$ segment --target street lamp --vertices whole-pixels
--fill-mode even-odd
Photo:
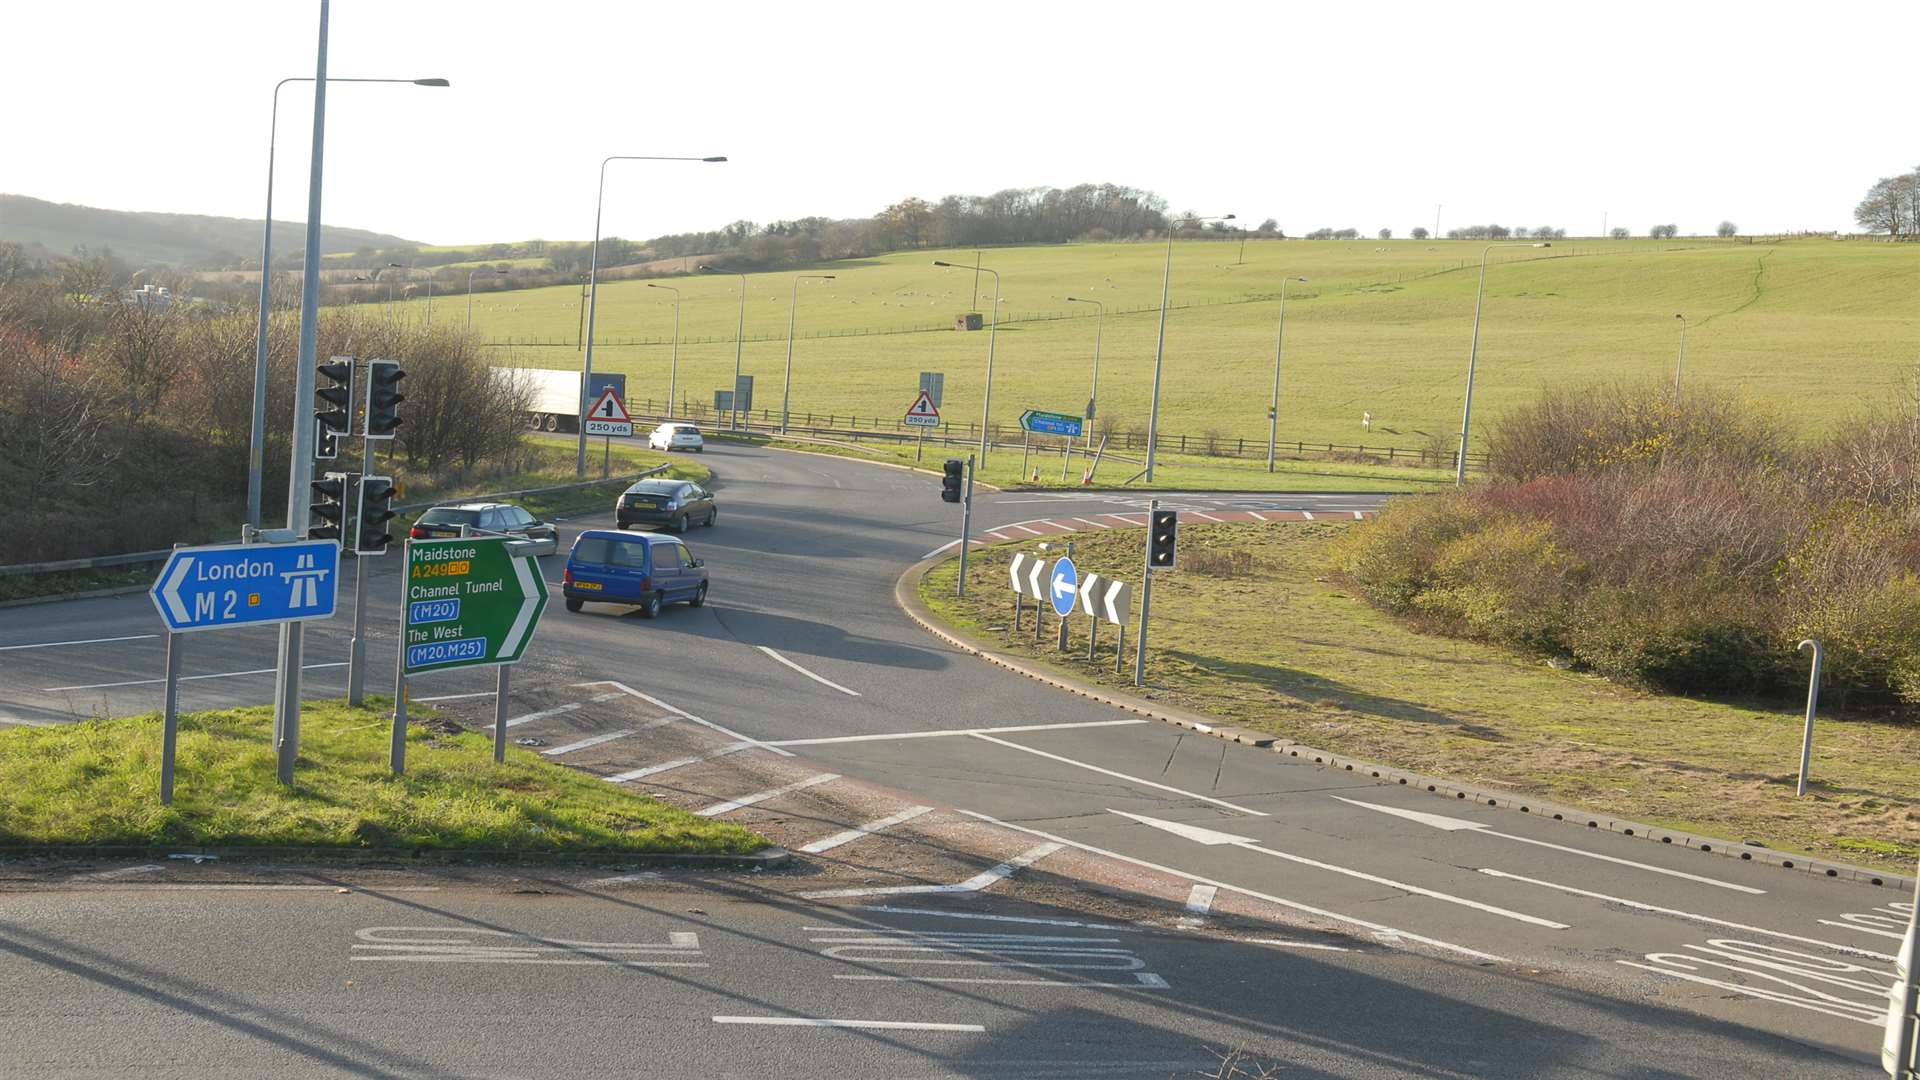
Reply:
[[[1267,457],[1267,470],[1270,474],[1275,471],[1278,393],[1280,384],[1281,362],[1284,345],[1284,316],[1287,285],[1294,281],[1305,283],[1309,280],[1304,277],[1286,277],[1281,280],[1278,327],[1276,337],[1276,353],[1272,392],[1269,414],[1269,441]]]
[[[1164,356],[1164,343],[1174,239],[1177,235],[1178,226],[1170,224],[1163,276],[1163,285],[1150,412],[1145,474],[1148,484],[1153,483],[1157,444],[1157,423]],[[1186,218],[1183,223],[1198,224],[1211,221],[1234,220],[1234,214],[1215,216]]]
[[[1551,242],[1490,244],[1483,251],[1476,295],[1476,303],[1462,423],[1456,467],[1456,485],[1464,484],[1467,456],[1473,387],[1487,260],[1492,249],[1514,247],[1551,248]]]
[[[584,364],[577,417],[584,418],[589,404],[588,396],[591,390],[594,325],[597,301],[597,253],[600,236],[606,169],[610,162],[617,160],[713,162],[726,162],[726,156],[695,157],[615,155],[604,158],[600,166],[596,194],[596,209],[594,233],[590,257],[589,288]],[[577,421],[578,430],[576,468],[576,476],[584,476],[586,468],[586,430],[582,418]]]
[[[736,357],[733,386],[730,398],[729,430],[737,430],[739,413],[739,387],[741,370],[744,324],[747,294],[747,275],[743,272],[735,272],[740,279],[740,294],[738,320],[736,330]],[[707,267],[702,265],[701,269],[713,272]]]
[[[467,287],[466,329],[469,333],[471,329],[472,297],[473,279],[479,269],[474,269],[469,272]],[[510,271],[504,268],[494,268],[491,272],[497,275],[507,275]]]
[[[979,454],[980,465],[984,468],[990,443],[989,428],[994,351],[997,328],[997,313],[1000,305],[1001,287],[1000,276],[997,271],[976,264],[970,269],[994,275],[994,292],[990,315],[990,328]],[[946,268],[969,268],[961,265],[935,259],[934,266]]]
[[[680,292],[677,288],[648,282],[646,287],[662,289],[673,293],[674,319],[674,330],[670,358],[670,373],[669,392],[667,400],[666,417],[672,419],[676,391],[677,371],[677,351],[680,329]]]
[[[261,526],[261,498],[265,443],[265,424],[270,296],[272,206],[275,147],[277,135],[277,104],[279,91],[287,82],[312,82],[314,77],[296,77],[279,80],[274,89],[270,117],[269,162],[266,207],[263,226],[262,259],[250,442],[247,499],[247,523],[257,529]],[[404,79],[362,78],[329,78],[327,83],[391,83],[443,88],[451,84],[444,78]]]
[[[804,279],[835,280],[835,275],[803,275],[794,278],[792,300],[790,304],[790,313],[785,375],[783,386],[782,419],[780,430],[783,435],[788,432],[790,388],[794,344],[795,319],[797,311],[797,295],[799,284]]]
[[[1087,445],[1091,447],[1092,422],[1095,418],[1097,395],[1100,352],[1104,317],[1104,303],[1097,300],[1077,298],[1069,296],[1067,302],[1090,304],[1097,306],[1096,325],[1096,337],[1094,345],[1092,375],[1092,385],[1086,414],[1087,424]]]
[[[1678,358],[1676,368],[1674,391],[1676,400],[1680,392],[1682,372],[1684,365],[1686,334],[1688,324],[1684,314],[1676,314],[1675,317],[1681,324]]]
[[[396,262],[390,262],[375,272],[374,279],[377,282],[386,269],[407,269],[403,265]],[[385,313],[390,321],[392,317],[391,307],[394,300],[393,280],[389,279],[389,296]]]

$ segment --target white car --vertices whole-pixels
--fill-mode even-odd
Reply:
[[[659,424],[649,435],[649,448],[670,452],[676,450],[690,450],[703,453],[704,441],[697,427],[691,423],[673,422]]]

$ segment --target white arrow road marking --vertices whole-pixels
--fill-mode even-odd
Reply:
[[[1252,839],[1185,824],[1109,809],[1111,813],[1208,845],[1234,844],[1244,849],[1442,901],[1554,930],[1569,929],[1569,925],[1430,889],[1262,846]]]
[[[959,809],[961,814],[1005,828],[1052,841],[1073,848],[1196,883],[1213,885],[1234,893],[1372,931],[1376,938],[1389,946],[1398,947],[1409,941],[1480,960],[1498,963],[1511,963],[1508,959],[1436,939],[1403,931],[1392,927],[1198,875],[1110,850],[1097,847],[965,809]]]
[[[1661,907],[1637,901],[1487,868],[1479,868],[1478,873],[1502,879],[1517,881],[1570,894],[1615,904],[1641,911],[1715,925],[1818,946],[1850,955],[1895,963],[1894,956],[1788,933],[1763,928],[1676,909]]]
[[[161,597],[175,622],[183,625],[191,623],[192,619],[183,602],[178,590],[192,567],[194,559],[191,555],[180,557],[173,570],[161,590]]]
[[[1220,806],[1251,816],[1264,817],[1269,814],[1229,802],[1110,770],[977,732],[972,732],[972,737],[1002,746],[1107,776]]]
[[[926,885],[846,889],[811,892],[799,894],[802,899],[819,899],[889,895],[914,895],[970,893],[981,891],[1009,877],[1018,870],[1028,866],[1063,848],[1063,843],[1053,842],[1035,846],[1012,859],[997,865],[960,883],[943,885]]]
[[[1483,834],[1616,864],[1633,867],[1664,875],[1754,895],[1764,895],[1766,890],[1727,882],[1657,866],[1493,830],[1487,824],[1458,818],[1360,801],[1335,795],[1331,797],[1346,803],[1415,821],[1446,831],[1475,831]]]
[[[814,673],[766,646],[756,646],[760,651],[791,669],[821,684],[851,696],[861,696],[859,692],[854,691]]]
[[[510,561],[523,596],[522,604],[514,622],[503,639],[496,656],[502,658],[513,656],[528,631],[535,612],[540,606],[544,597],[544,589],[536,587],[534,575],[530,567],[532,559],[511,557]]]

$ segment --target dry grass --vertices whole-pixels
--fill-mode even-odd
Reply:
[[[1187,525],[1182,547],[1245,550],[1257,563],[1250,576],[1221,578],[1179,570],[1156,578],[1149,680],[1154,699],[1357,757],[1535,794],[1653,823],[1870,865],[1909,868],[1920,851],[1920,808],[1912,797],[1920,771],[1920,728],[1863,719],[1822,721],[1816,733],[1811,796],[1794,798],[1802,718],[1790,703],[1733,704],[1643,693],[1588,675],[1558,670],[1490,646],[1420,634],[1346,594],[1326,577],[1327,547],[1345,526],[1323,522],[1280,525]],[[1018,544],[976,551],[965,605],[952,599],[955,566],[949,562],[930,574],[922,592],[938,613],[972,634],[1007,623],[1006,563]],[[1141,534],[1117,531],[1076,538],[1076,562],[1084,569],[1138,582]],[[1118,687],[1109,650],[1097,668],[1046,650],[1033,654],[1076,675]],[[1080,657],[1085,650],[1084,621],[1075,626]],[[1014,642],[1007,649],[1032,652],[1032,644]]]

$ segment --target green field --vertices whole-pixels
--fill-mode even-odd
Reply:
[[[1836,426],[1861,400],[1890,393],[1920,359],[1920,246],[1814,239],[1760,242],[1574,240],[1494,251],[1489,271],[1476,388],[1476,427],[1549,382],[1672,378],[1679,339],[1678,312],[1688,316],[1686,380],[1735,390],[1779,409],[1810,433]],[[1279,427],[1281,438],[1421,447],[1457,432],[1473,312],[1479,242],[1252,240],[1241,264],[1236,241],[1190,241],[1177,244],[1164,378],[1162,431],[1264,438],[1272,372],[1278,282],[1287,275],[1310,278],[1290,290]],[[922,369],[946,372],[944,415],[962,423],[979,420],[988,335],[941,329],[971,305],[974,274],[932,267],[934,258],[971,262],[972,250],[900,253],[820,267],[837,280],[801,283],[792,401],[799,412],[892,416],[910,404]],[[1124,431],[1147,423],[1164,246],[1120,243],[988,250],[983,265],[1001,270],[1003,295],[994,384],[994,418],[1010,425],[1023,407],[1080,413],[1089,390],[1095,323],[1090,306],[1065,303],[1068,294],[1108,304],[1102,352],[1100,406]],[[628,373],[631,398],[664,400],[672,322],[671,294],[628,280],[599,290],[596,366]],[[473,326],[511,363],[577,368],[580,288],[569,286],[476,296]],[[705,275],[670,280],[683,296],[679,381],[682,396],[706,401],[732,378],[739,278]],[[757,377],[756,406],[778,409],[794,273],[749,275],[743,371]],[[424,299],[396,306],[420,318]],[[993,280],[981,275],[983,311]]]

